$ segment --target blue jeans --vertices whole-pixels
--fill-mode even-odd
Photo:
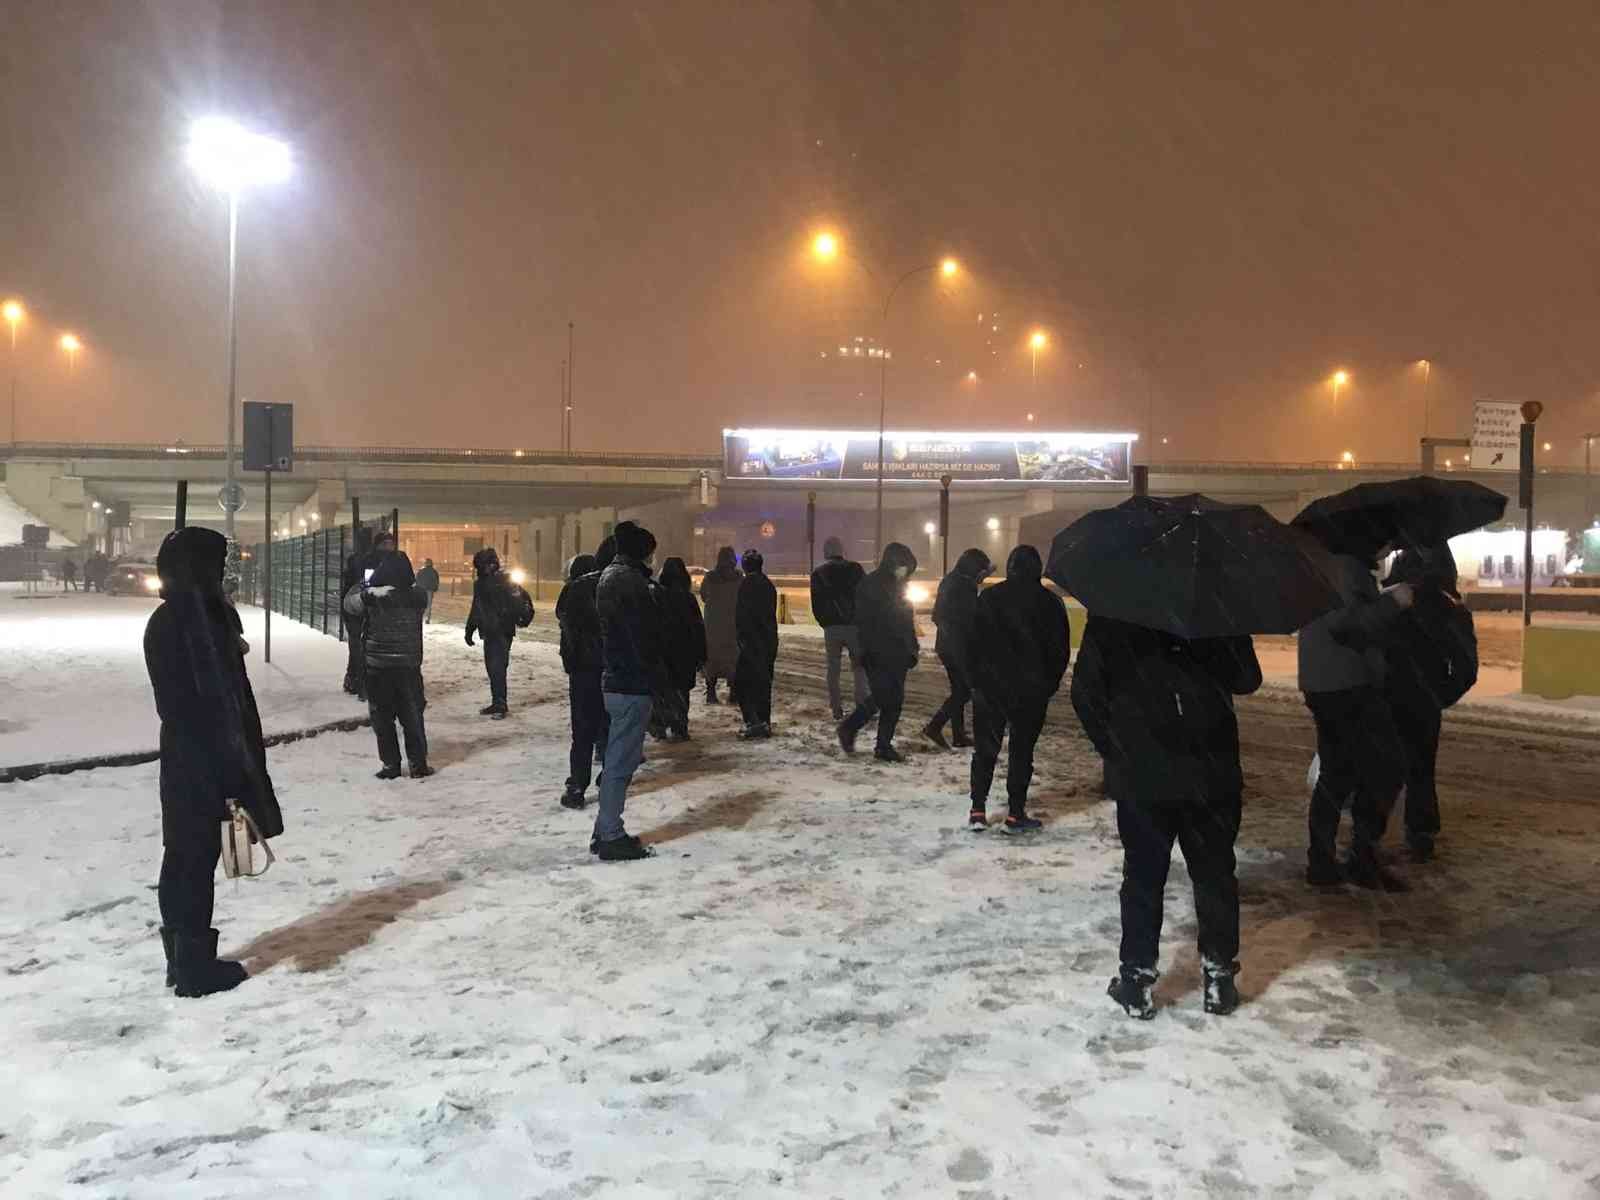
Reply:
[[[601,841],[611,841],[625,836],[623,817],[627,789],[643,757],[643,744],[652,709],[652,696],[605,692],[604,702],[609,721],[603,770],[598,791],[598,809],[594,830],[594,837]]]

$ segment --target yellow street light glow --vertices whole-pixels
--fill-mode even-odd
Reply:
[[[815,255],[820,261],[831,261],[838,253],[838,242],[836,236],[829,232],[821,232],[814,239],[812,248]]]
[[[978,373],[974,370],[969,370],[967,376],[968,382],[976,382],[978,379]]]
[[[1032,335],[1030,341],[1031,347],[1036,350],[1044,348],[1048,343],[1048,336],[1042,331],[1035,331]]]
[[[513,568],[510,573],[511,581],[519,586],[526,582],[526,574],[524,570],[520,568]]]
[[[1338,370],[1332,375],[1332,380],[1335,385],[1341,387],[1348,383],[1350,376],[1345,370]]]
[[[79,338],[75,335],[69,332],[62,335],[60,339],[60,347],[70,355],[75,354],[82,348],[82,344]]]
[[[930,594],[927,587],[921,584],[911,584],[906,587],[905,594],[908,601],[914,605],[926,604],[930,597]]]
[[[1545,442],[1543,445],[1543,450],[1549,452],[1552,448],[1552,444],[1549,442]]]
[[[6,301],[0,308],[0,313],[6,321],[14,326],[22,320],[25,315],[25,310],[21,303],[14,299]]]
[[[925,523],[924,528],[925,535],[934,536],[937,532],[937,525],[932,521]]]
[[[998,517],[989,517],[986,522],[986,528],[991,532],[999,532],[1001,523]]]
[[[945,258],[940,265],[940,270],[943,275],[947,277],[951,277],[957,274],[959,270],[959,263],[953,258]]]
[[[1352,463],[1354,460],[1353,452],[1347,450],[1342,453],[1342,461],[1346,463]]]
[[[1026,420],[1030,423],[1034,422],[1035,418],[1035,414],[1031,412],[1026,414]]]

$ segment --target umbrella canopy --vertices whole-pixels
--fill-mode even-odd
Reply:
[[[1309,531],[1333,551],[1370,559],[1386,543],[1418,547],[1438,545],[1449,538],[1501,519],[1508,499],[1500,493],[1471,481],[1420,476],[1399,480],[1364,483],[1312,503],[1293,519],[1293,524]]]
[[[1326,549],[1311,537],[1276,520],[1258,505],[1227,505],[1197,494],[1170,499],[1135,497],[1111,509],[1089,513],[1055,536],[1047,574],[1091,613],[1165,631],[1186,639],[1262,633],[1292,633],[1341,603],[1331,579],[1336,569]]]

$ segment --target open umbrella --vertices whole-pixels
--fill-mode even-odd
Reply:
[[[1418,547],[1439,545],[1449,538],[1500,520],[1508,500],[1503,494],[1471,481],[1420,476],[1399,480],[1365,483],[1311,503],[1293,519],[1293,525],[1308,530],[1332,550],[1369,558],[1384,545],[1392,543]]]
[[[1095,614],[1165,631],[1186,639],[1261,633],[1291,633],[1341,604],[1331,580],[1335,567],[1326,549],[1313,538],[1276,520],[1260,506],[1223,504],[1198,494],[1169,499],[1136,496],[1113,508],[1089,513],[1056,535],[1049,558],[1048,576]]]

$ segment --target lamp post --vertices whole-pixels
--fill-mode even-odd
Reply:
[[[1418,359],[1417,365],[1422,371],[1422,385],[1424,404],[1424,423],[1423,438],[1431,436],[1431,362],[1428,358]]]
[[[69,371],[75,372],[76,359],[77,355],[82,348],[82,342],[75,334],[68,332],[62,335],[59,341],[60,348],[67,353],[69,360]]]
[[[11,428],[11,441],[14,446],[17,439],[17,395],[18,377],[17,354],[17,329],[25,314],[25,310],[21,303],[14,299],[8,299],[0,309],[0,313],[10,326],[11,355],[10,360],[11,373],[10,386]]]
[[[1585,505],[1584,524],[1585,528],[1592,524],[1595,518],[1592,490],[1591,459],[1593,442],[1600,437],[1600,433],[1586,433],[1584,437],[1585,454],[1584,455]]]
[[[288,145],[248,130],[226,118],[210,117],[198,120],[192,125],[186,160],[202,181],[224,192],[228,199],[228,378],[226,400],[225,483],[223,497],[226,536],[229,543],[230,575],[236,555],[235,514],[242,502],[242,490],[235,480],[236,376],[237,360],[236,279],[239,194],[248,187],[283,181],[290,173],[292,162]]]

